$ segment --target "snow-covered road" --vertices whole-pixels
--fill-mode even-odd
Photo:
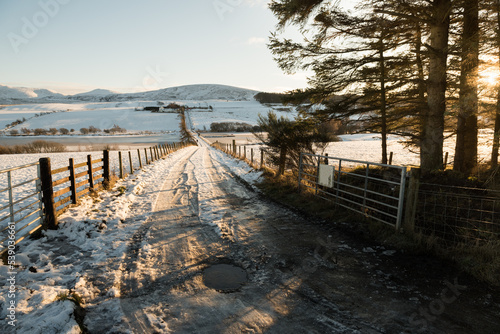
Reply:
[[[315,221],[268,200],[250,185],[260,175],[242,162],[236,161],[199,140],[199,147],[189,147],[174,153],[117,184],[112,192],[102,193],[96,198],[88,198],[78,207],[72,208],[62,216],[60,230],[46,232],[45,238],[27,243],[17,255],[20,266],[16,275],[17,303],[15,329],[7,323],[8,283],[2,281],[0,333],[36,333],[80,333],[79,322],[91,333],[431,333],[491,333],[498,328],[499,300],[485,289],[470,286],[471,280],[437,261],[415,259],[375,244],[368,244],[347,236],[334,224]],[[234,265],[246,271],[246,282],[240,287],[223,293],[207,286],[203,275],[219,264]],[[421,311],[431,312],[440,293],[451,286],[446,296],[456,292],[456,298],[430,320]],[[84,311],[74,312],[75,306],[70,297],[74,293],[81,297]],[[7,267],[0,265],[0,277],[7,277]]]
[[[301,295],[302,279],[291,273],[286,274],[275,267],[285,265],[284,251],[289,240],[280,231],[290,229],[290,224],[300,226],[300,217],[261,200],[258,196],[234,180],[232,173],[216,159],[217,154],[204,145],[179,160],[167,176],[153,214],[146,226],[139,231],[129,249],[121,292],[121,305],[129,326],[135,333],[152,332],[199,333],[231,333],[264,332],[272,329],[281,332],[353,332],[352,323],[343,321],[335,306],[327,302],[318,304]],[[249,282],[234,293],[221,293],[204,285],[202,272],[214,264],[236,264],[247,272]]]

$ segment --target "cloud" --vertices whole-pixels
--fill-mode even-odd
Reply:
[[[247,42],[248,45],[256,45],[265,44],[266,42],[266,38],[258,37],[252,37],[248,39]]]

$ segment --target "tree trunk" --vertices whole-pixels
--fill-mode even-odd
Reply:
[[[498,166],[498,160],[500,144],[500,84],[497,89],[497,99],[495,121],[495,127],[494,132],[493,145],[491,159],[491,167],[494,168]],[[500,1],[497,1],[496,7],[497,11],[497,23],[498,29],[500,29]],[[500,30],[497,30],[496,34],[498,54],[500,58]],[[499,65],[500,68],[500,62]]]
[[[285,171],[286,166],[287,148],[283,147],[280,150],[279,164],[278,175],[283,175]]]
[[[387,151],[387,133],[388,129],[387,122],[387,108],[386,91],[385,78],[386,74],[385,67],[384,46],[383,33],[380,38],[379,53],[380,61],[379,59],[380,67],[380,84],[381,104],[380,108],[381,116],[382,153],[382,164],[388,164]]]
[[[429,69],[427,88],[428,98],[427,96],[428,110],[423,121],[423,128],[420,157],[421,157],[421,168],[423,172],[427,172],[443,168],[443,146],[444,116],[446,109],[446,98],[447,70],[448,40],[450,20],[451,0],[434,0],[432,4],[433,18],[430,28]]]
[[[491,167],[494,168],[498,166],[498,160],[500,144],[500,87],[498,90],[498,94],[496,107],[495,124],[493,141],[493,145],[491,157]]]
[[[455,154],[454,170],[467,174],[470,174],[473,168],[477,167],[477,154],[478,132],[477,125],[478,103],[478,75],[479,53],[479,21],[478,0],[468,0],[464,2],[464,25],[462,37],[462,53],[460,83],[459,108],[457,127],[457,136]]]

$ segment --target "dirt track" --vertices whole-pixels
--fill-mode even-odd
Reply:
[[[376,245],[368,245],[343,234],[334,225],[313,221],[266,200],[236,180],[227,167],[220,163],[217,157],[221,154],[204,145],[190,149],[167,175],[162,175],[163,189],[159,195],[154,214],[131,239],[121,287],[121,305],[129,328],[135,333],[173,332],[178,333],[442,333],[498,333],[500,326],[499,295],[445,264],[425,257],[408,256]],[[205,286],[203,282],[203,270],[219,263],[234,264],[246,270],[248,282],[232,293],[221,293]]]

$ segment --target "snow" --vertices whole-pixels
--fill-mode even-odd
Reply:
[[[380,162],[382,149],[381,146],[381,135],[370,133],[343,135],[339,136],[343,141],[330,143],[325,151],[329,156],[355,160],[374,162]],[[410,148],[404,142],[406,139],[400,136],[388,135],[388,153],[393,152],[393,165],[404,166],[420,166],[420,160],[418,148]],[[493,131],[489,129],[480,129],[478,136],[478,156],[480,162],[486,163],[490,158],[492,147]],[[455,145],[456,137],[445,132],[445,138],[443,150],[449,153],[448,164],[452,164],[454,160]]]
[[[104,155],[101,150],[96,152],[72,152],[44,154],[34,154],[2,155],[0,161],[0,171],[15,167],[27,165],[36,162],[41,158],[50,157],[52,169],[56,169],[68,166],[70,158],[74,158],[75,164],[87,161],[87,155],[91,154],[93,160],[100,159]],[[37,178],[37,166],[12,171],[13,186]],[[30,182],[19,187],[14,188],[13,193],[13,197],[14,201],[20,200],[30,194],[34,193],[36,186],[35,182]],[[119,175],[119,167],[118,152],[110,151],[110,169],[112,174]],[[130,173],[128,151],[122,151],[122,157],[124,164],[124,171],[126,174]],[[36,196],[27,200],[21,201],[15,205],[16,210],[26,206],[36,200]],[[0,175],[0,189],[5,189],[7,186],[8,178],[5,172]],[[139,168],[139,164],[137,150],[132,150],[132,163],[135,168]],[[0,208],[8,203],[8,193],[4,192],[0,194]],[[31,217],[17,223],[18,230],[35,218]],[[54,175],[54,180],[69,176],[68,172]],[[0,210],[0,218],[8,214],[8,208]],[[144,151],[142,148],[141,153],[141,158],[144,165],[145,163]],[[67,182],[56,189],[64,188],[68,186]],[[19,214],[26,215],[31,211],[23,211]],[[84,171],[85,167],[76,170],[77,173]],[[17,220],[21,216],[16,216]],[[2,226],[6,223],[2,221]],[[148,149],[148,158],[150,153]]]
[[[12,87],[8,86],[0,85],[0,100],[7,99],[27,99],[34,98],[57,97],[63,97],[63,95],[47,89],[37,89],[21,87]]]
[[[85,304],[86,308],[91,310],[95,308],[107,319],[113,319],[120,325],[123,315],[118,298],[120,294],[119,286],[122,268],[115,266],[113,270],[101,273],[100,278],[111,283],[103,297],[99,297],[99,289],[86,279],[86,273],[106,263],[120,263],[124,258],[128,241],[147,220],[154,208],[163,183],[158,181],[158,175],[166,175],[177,161],[191,155],[196,148],[190,147],[171,154],[165,158],[145,167],[143,171],[118,182],[112,192],[101,192],[98,199],[85,197],[79,206],[71,208],[59,217],[60,228],[56,231],[45,231],[42,239],[21,242],[16,258],[19,267],[16,274],[17,296],[17,333],[80,333],[79,329],[73,314],[74,304],[69,300],[61,301],[56,296],[75,292],[85,300],[99,299],[99,305]],[[250,182],[257,179],[260,175],[243,162],[232,159],[219,151],[211,151],[221,162],[220,168],[229,168],[230,172]],[[218,215],[216,208],[211,206],[206,201],[204,221],[218,227],[221,235],[220,226],[210,221]],[[7,312],[7,294],[1,293],[0,298],[1,304],[0,319],[5,319]],[[11,160],[10,164],[15,164],[33,159],[34,155]],[[197,174],[200,184],[206,183],[208,175],[198,170]],[[11,328],[4,320],[0,325],[0,332],[9,333]],[[2,277],[7,277],[8,267],[1,264],[0,273]],[[51,155],[57,161],[66,159],[67,154]],[[149,245],[143,242],[141,253],[147,254]],[[159,321],[152,313],[147,313],[153,323]],[[204,163],[201,155],[192,162],[199,164]],[[1,281],[2,290],[7,288],[7,282]],[[212,191],[208,189],[200,189],[200,193]],[[126,190],[122,193],[116,190],[121,187]],[[36,272],[31,272],[29,268],[36,268]],[[124,329],[117,325],[117,331]]]
[[[8,130],[14,129],[20,131],[21,127],[31,129],[42,128],[46,129],[53,128],[60,128],[75,129],[78,133],[81,128],[86,128],[93,126],[102,130],[112,128],[115,124],[125,129],[129,132],[151,131],[155,132],[166,131],[177,131],[179,127],[179,120],[177,114],[165,113],[154,113],[147,111],[136,111],[134,107],[145,105],[157,104],[154,102],[146,102],[120,103],[113,102],[109,103],[86,103],[64,104],[60,103],[7,106],[0,110],[0,127],[4,127],[18,119],[26,118],[28,120]],[[35,115],[42,113],[51,113],[42,115],[35,117]]]
[[[105,89],[95,89],[93,90],[88,92],[72,95],[73,97],[90,96],[103,96],[110,95],[121,94],[118,92]]]
[[[129,97],[142,99],[165,100],[215,100],[234,100],[253,101],[258,91],[247,89],[224,85],[210,84],[199,84],[195,85],[189,85],[167,88],[149,92],[130,94],[123,94]]]
[[[100,192],[99,199],[83,198],[81,205],[70,209],[59,217],[60,228],[56,231],[46,231],[42,239],[21,243],[18,252],[20,266],[16,275],[17,295],[17,333],[80,333],[73,315],[74,304],[69,301],[56,301],[57,294],[75,292],[86,300],[95,297],[98,290],[90,283],[86,281],[85,272],[105,262],[120,263],[128,246],[127,241],[146,220],[152,211],[163,182],[157,182],[159,175],[164,175],[178,159],[192,152],[192,147],[173,153],[164,159],[145,167],[143,171],[118,182],[115,188],[124,187],[125,191]],[[120,268],[103,273],[101,277],[113,285],[107,293],[107,298],[112,298],[101,305],[107,319],[115,318],[119,320],[122,316],[118,299],[119,293],[117,280],[120,276]],[[0,319],[6,319],[7,294],[1,293],[0,298],[1,304]],[[11,327],[3,321],[0,324],[0,332],[6,333],[11,332]],[[0,271],[2,277],[7,277],[8,268],[2,265]],[[7,288],[7,283],[2,279],[2,290]],[[29,271],[30,267],[36,268],[36,273]],[[65,240],[62,248],[55,245],[61,245],[61,239]]]
[[[0,103],[6,104],[32,100],[40,102],[77,100],[84,101],[115,101],[138,100],[224,100],[247,101],[253,101],[255,95],[259,92],[254,90],[224,85],[210,84],[198,84],[194,85],[188,85],[136,93],[120,93],[104,89],[96,89],[88,92],[67,96],[44,89],[37,89],[18,87],[0,86]]]
[[[281,105],[264,105],[256,101],[208,101],[207,103],[213,107],[213,112],[204,112],[190,111],[189,114],[193,124],[193,128],[199,130],[210,130],[210,124],[217,122],[236,122],[245,123],[251,125],[257,125],[258,115],[267,116],[268,112],[272,110],[276,113],[278,117],[282,116],[286,118],[293,119],[297,114],[294,108],[288,108]]]

